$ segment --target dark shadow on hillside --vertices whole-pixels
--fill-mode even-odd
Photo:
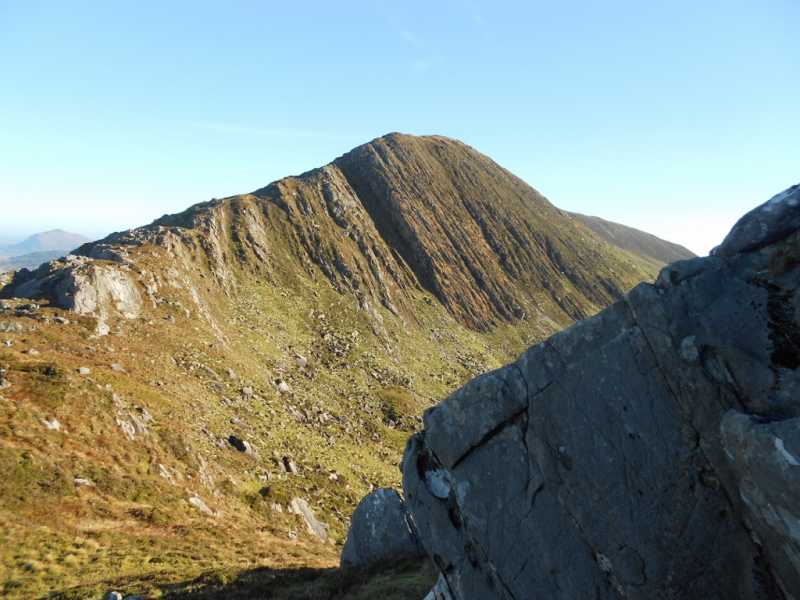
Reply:
[[[191,581],[159,586],[166,599],[214,600],[244,600],[257,599],[284,600],[364,600],[378,598],[382,600],[404,600],[412,598],[423,598],[436,581],[436,569],[427,561],[402,561],[389,564],[380,564],[369,568],[333,569],[277,569],[263,568],[242,572],[229,579],[217,573],[204,576]]]
[[[434,566],[427,560],[408,560],[374,565],[369,568],[331,569],[298,568],[284,569],[260,568],[239,572],[220,570],[210,572],[193,579],[175,583],[165,583],[146,579],[109,582],[105,586],[105,590],[118,590],[125,595],[139,596],[144,599],[156,596],[171,600],[372,600],[406,600],[423,598],[435,583],[437,576]],[[74,600],[90,597],[103,597],[96,594],[87,596],[87,588],[80,588],[55,592],[45,597],[51,600]]]

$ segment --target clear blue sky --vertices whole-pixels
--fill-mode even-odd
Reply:
[[[528,181],[560,207],[598,215],[643,228],[704,253],[721,238],[740,213],[800,180],[800,4],[797,0],[485,2],[463,0],[384,2],[156,2],[0,0],[0,236],[13,237],[58,226],[94,236],[140,224],[206,199],[251,191],[277,178],[322,165],[355,146],[390,131],[442,134],[462,139]]]

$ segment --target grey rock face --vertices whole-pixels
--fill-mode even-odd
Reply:
[[[381,488],[364,497],[354,512],[347,538],[342,553],[341,561],[343,565],[355,566],[366,565],[386,560],[418,557],[425,555],[418,543],[407,514],[404,502],[396,491],[388,488]]]
[[[738,494],[747,507],[758,543],[780,559],[774,562],[775,570],[786,583],[786,588],[796,594],[800,589],[798,574],[800,567],[800,417],[781,420],[770,420],[732,410],[724,416],[721,425],[723,445],[735,472],[738,483]]]
[[[740,219],[720,246],[715,250],[715,254],[722,256],[730,256],[736,253],[755,249],[779,240],[788,235],[800,227],[800,184],[791,187],[778,194],[765,203],[748,213]]]
[[[440,576],[435,585],[423,600],[454,600],[446,580],[443,576]]]
[[[34,271],[22,270],[16,273],[11,283],[2,290],[4,296],[26,298],[46,298],[55,306],[81,314],[105,317],[111,314],[119,314],[125,318],[135,318],[140,314],[142,306],[142,298],[136,284],[124,265],[99,263],[85,257],[70,256],[65,259],[44,264]]]
[[[513,364],[472,381],[425,415],[425,430],[410,439],[403,461],[404,494],[421,542],[442,573],[442,585],[458,600],[545,598],[549,600],[697,598],[727,600],[800,598],[800,297],[800,220],[787,233],[785,225],[797,216],[796,186],[765,210],[763,206],[741,220],[715,256],[679,262],[663,270],[656,285],[641,284],[617,304],[529,349]]]

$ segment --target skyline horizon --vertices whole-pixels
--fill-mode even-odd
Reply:
[[[146,226],[165,216],[179,213],[197,204],[201,204],[210,200],[230,198],[245,194],[250,192],[244,192],[197,201],[173,212],[162,212],[145,221],[124,226],[107,229],[81,229],[71,226],[61,226],[52,221],[46,221],[49,225],[39,227],[33,223],[26,227],[6,228],[0,223],[0,245],[10,245],[24,241],[33,236],[54,231],[61,231],[81,235],[92,241],[98,241],[114,233],[126,231]],[[721,243],[726,235],[735,225],[737,221],[751,210],[795,184],[789,184],[784,188],[756,202],[748,209],[732,219],[727,227],[723,224],[716,228],[723,233],[717,241],[712,243],[708,248],[702,249],[663,234],[646,225],[636,225],[626,220],[614,219],[609,217],[601,212],[583,212],[577,208],[562,205],[554,201],[546,194],[534,186],[530,186],[543,194],[556,208],[564,211],[583,214],[633,228],[661,239],[684,247],[698,256],[707,256],[713,248]],[[286,177],[295,177],[303,174],[308,171],[294,175],[289,175]],[[280,178],[269,182],[263,187],[284,178]]]
[[[210,198],[245,193],[282,178],[314,169],[388,131],[443,135],[463,141],[527,182],[559,207],[631,226],[705,254],[723,238],[741,215],[799,180],[794,151],[800,131],[795,99],[800,95],[800,46],[793,24],[800,21],[800,4],[791,0],[643,3],[632,0],[571,0],[561,4],[501,0],[490,5],[470,0],[393,3],[369,0],[333,5],[304,0],[287,5],[240,0],[224,5],[183,0],[116,5],[41,1],[0,4],[0,62],[8,85],[0,100],[0,208],[5,232],[61,227],[97,236],[142,225]]]
[[[145,226],[164,216],[179,213],[193,206],[210,200],[230,198],[251,192],[236,192],[231,194],[216,196],[203,200],[198,200],[173,211],[163,211],[158,214],[153,213],[152,217],[141,222],[124,224],[120,222],[110,228],[99,228],[95,227],[82,230],[77,229],[75,225],[65,225],[53,220],[43,221],[41,226],[31,223],[27,226],[11,228],[0,222],[0,244],[7,245],[22,241],[34,235],[56,230],[61,230],[82,235],[93,241],[100,240],[111,234]],[[750,210],[767,201],[773,196],[797,183],[790,183],[780,190],[771,193],[762,199],[755,201],[752,206],[737,216],[732,218],[728,226],[720,225],[717,229],[723,232],[718,240],[705,249],[696,246],[658,231],[658,227],[647,225],[638,225],[623,219],[613,218],[603,213],[601,207],[596,212],[586,212],[580,209],[583,205],[579,202],[574,206],[563,205],[555,200],[547,193],[512,171],[528,185],[544,195],[553,205],[562,210],[584,214],[627,226],[656,236],[663,240],[681,245],[699,256],[706,256],[713,247],[719,244],[739,219]],[[324,166],[320,165],[296,173],[284,175],[257,187],[253,191],[271,184],[287,177],[297,177]],[[392,134],[401,132],[393,131],[370,139],[375,140]],[[329,164],[353,148],[349,148],[324,165]],[[438,136],[442,134],[409,134],[407,135]]]

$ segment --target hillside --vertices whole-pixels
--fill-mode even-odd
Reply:
[[[199,204],[186,211],[78,248],[74,257],[17,273],[1,295],[37,300],[6,300],[0,307],[0,463],[5,478],[0,484],[0,578],[5,596],[25,598],[59,590],[67,597],[90,597],[112,588],[164,597],[192,587],[191,580],[223,581],[252,569],[268,567],[277,579],[297,568],[334,568],[354,505],[374,486],[399,486],[398,464],[408,435],[419,428],[421,412],[470,378],[513,359],[524,347],[613,302],[635,284],[656,274],[634,256],[610,245],[554,207],[536,191],[480,153],[453,139],[392,134],[363,145],[322,168],[273,183],[252,193]]]
[[[591,230],[606,242],[626,251],[631,252],[646,259],[655,267],[659,268],[676,261],[694,258],[695,254],[683,246],[664,240],[646,232],[594,216],[589,216],[577,213],[569,213],[572,217]]]

